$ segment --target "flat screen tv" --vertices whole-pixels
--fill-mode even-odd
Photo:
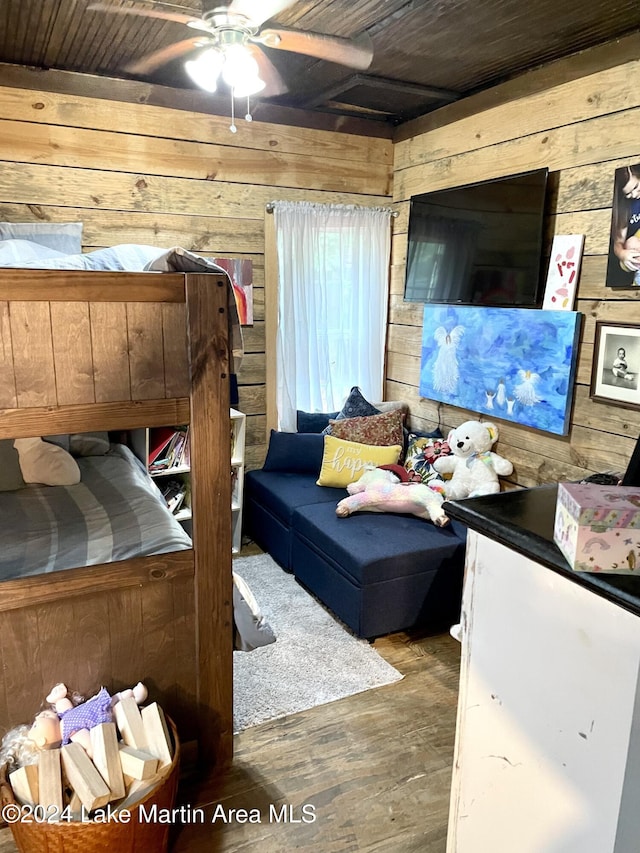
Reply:
[[[406,301],[494,306],[540,307],[543,295],[542,262],[543,223],[548,169],[541,169],[494,180],[412,196],[410,210],[405,288]]]

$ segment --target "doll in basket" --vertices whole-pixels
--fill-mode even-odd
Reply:
[[[0,766],[7,764],[9,772],[17,767],[36,762],[39,750],[56,748],[71,741],[80,743],[91,757],[92,753],[90,731],[92,727],[113,720],[113,706],[124,697],[133,697],[139,705],[148,697],[147,688],[139,682],[135,687],[110,695],[104,687],[94,696],[85,701],[75,693],[70,696],[65,684],[57,684],[45,699],[50,704],[37,714],[32,724],[18,726],[7,733],[3,739],[0,749]]]

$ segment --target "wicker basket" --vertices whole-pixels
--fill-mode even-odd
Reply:
[[[131,819],[128,824],[115,822],[99,823],[94,821],[49,823],[25,822],[12,823],[11,828],[14,839],[20,853],[111,853],[160,853],[167,850],[168,841],[171,825],[167,823],[142,822],[138,821],[138,806],[144,802],[146,814],[154,803],[160,809],[171,809],[175,801],[179,772],[180,747],[175,726],[171,720],[167,718],[174,743],[174,756],[169,772],[152,792],[130,808]],[[16,803],[6,772],[6,766],[0,769],[0,796],[3,805]]]

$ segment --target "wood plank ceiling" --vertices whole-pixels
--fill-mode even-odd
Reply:
[[[288,92],[268,100],[273,104],[324,113],[359,116],[394,125],[491,86],[531,68],[636,31],[640,28],[640,3],[636,0],[528,0],[355,0],[299,0],[270,20],[268,24],[352,38],[367,32],[373,41],[374,59],[367,71],[356,71],[337,64],[280,50],[263,49],[286,82]],[[91,0],[0,0],[0,62],[42,68],[60,69],[107,77],[139,79],[176,88],[195,88],[183,70],[183,60],[172,61],[146,77],[133,75],[124,69],[131,61],[195,34],[182,23],[88,10]],[[112,0],[112,4],[198,15],[217,6],[215,0],[176,0],[172,4],[137,0]],[[245,0],[245,4],[260,6],[263,0]]]

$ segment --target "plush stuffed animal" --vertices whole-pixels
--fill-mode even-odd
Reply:
[[[363,510],[377,512],[404,513],[412,514],[424,519],[433,521],[437,526],[445,526],[450,521],[442,509],[443,497],[441,491],[421,483],[408,480],[402,483],[394,471],[377,468],[369,468],[356,482],[348,485],[349,496],[338,503],[335,513],[342,518],[355,512]]]
[[[59,682],[45,699],[52,707],[37,714],[29,732],[30,739],[41,749],[49,749],[71,741],[78,742],[84,747],[86,752],[91,756],[91,748],[90,729],[102,723],[111,722],[113,718],[112,706],[125,697],[133,697],[137,704],[142,704],[147,697],[146,687],[140,682],[134,687],[111,696],[104,687],[93,697],[76,705],[69,699],[66,685]]]
[[[457,499],[497,493],[501,490],[498,476],[507,476],[513,472],[513,464],[503,457],[491,451],[491,447],[498,440],[498,429],[492,422],[467,421],[450,432],[447,440],[452,452],[449,456],[440,457],[432,465],[439,474],[453,474],[444,484],[446,499]]]
[[[46,698],[47,706],[36,715],[32,724],[16,726],[5,734],[0,745],[0,766],[7,765],[8,772],[28,764],[37,763],[39,751],[59,747],[71,741],[80,743],[91,758],[92,752],[90,729],[104,722],[110,722],[113,718],[113,706],[123,699],[131,696],[139,705],[146,700],[148,693],[146,687],[140,682],[133,687],[111,695],[103,686],[97,694],[86,701],[76,693],[70,694],[63,683],[56,684]]]

